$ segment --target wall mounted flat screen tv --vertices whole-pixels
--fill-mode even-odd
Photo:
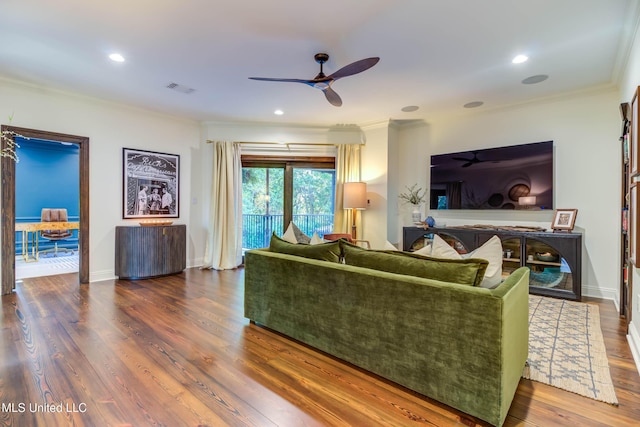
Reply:
[[[514,209],[537,210],[553,209],[553,141],[534,143],[437,155],[431,156],[430,180],[430,209]]]

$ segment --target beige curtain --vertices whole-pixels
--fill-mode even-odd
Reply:
[[[341,233],[351,233],[352,215],[352,210],[344,210],[343,205],[343,184],[346,182],[355,182],[360,181],[360,160],[361,144],[344,144],[337,147],[336,166],[336,183],[335,200],[334,223],[334,232]],[[357,215],[356,222],[357,230],[361,230],[361,215]]]
[[[240,265],[242,261],[242,170],[239,144],[233,142],[217,141],[214,144],[212,181],[210,199],[209,228],[205,250],[203,268],[210,268],[218,270],[233,269]]]

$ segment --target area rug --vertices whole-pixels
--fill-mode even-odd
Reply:
[[[27,278],[38,277],[78,272],[79,270],[79,262],[78,253],[75,250],[73,254],[61,257],[40,257],[38,261],[26,263],[22,257],[17,255],[15,265],[15,279],[19,280]]]
[[[618,402],[611,379],[606,351],[600,326],[599,308],[595,305],[545,297],[529,295],[529,355],[522,377],[547,384],[597,400],[616,405]]]

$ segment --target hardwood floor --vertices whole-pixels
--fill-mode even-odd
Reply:
[[[222,272],[190,269],[181,274],[165,278],[134,281],[108,281],[79,286],[77,273],[23,280],[14,294],[2,297],[0,351],[0,426],[132,426],[155,425],[178,426],[423,426],[484,425],[452,409],[249,322],[243,316],[243,269]],[[598,306],[613,379],[620,405],[615,407],[522,378],[505,426],[623,426],[640,424],[640,379],[613,302],[593,300]]]

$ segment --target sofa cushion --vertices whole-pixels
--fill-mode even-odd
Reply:
[[[462,284],[477,286],[482,282],[488,264],[486,260],[473,258],[460,260],[442,259],[434,258],[401,251],[368,250],[345,242],[341,242],[345,264],[382,271]]]
[[[455,259],[475,258],[486,259],[488,262],[488,266],[484,275],[484,278],[480,286],[490,288],[497,286],[502,280],[502,244],[500,238],[495,235],[482,245],[468,254],[460,254],[451,247],[446,241],[436,234],[433,239],[431,256],[436,258]]]
[[[311,245],[305,244],[297,244],[291,243],[279,237],[274,232],[271,237],[269,248],[270,251],[280,253],[333,262],[339,262],[341,253],[339,241]]]

